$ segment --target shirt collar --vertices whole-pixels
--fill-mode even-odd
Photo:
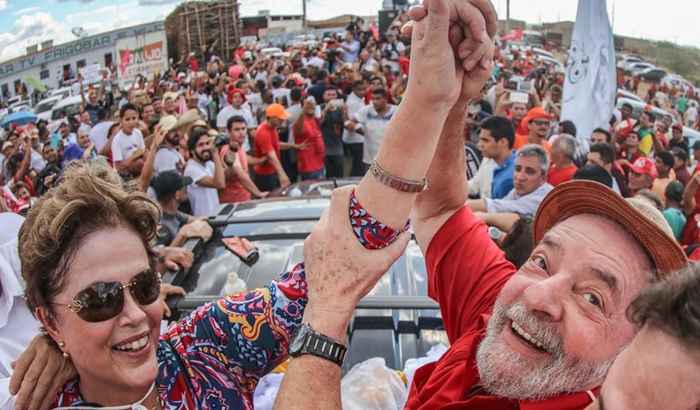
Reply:
[[[512,150],[511,154],[501,166],[497,164],[496,169],[501,170],[509,167],[512,166],[515,161],[516,156],[516,152]]]

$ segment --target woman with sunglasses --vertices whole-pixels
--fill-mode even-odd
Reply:
[[[154,237],[159,217],[158,206],[141,193],[126,193],[114,170],[103,165],[77,162],[65,171],[62,183],[44,196],[30,213],[20,232],[19,247],[28,305],[65,358],[70,358],[79,376],[65,385],[54,403],[54,408],[83,409],[104,406],[113,409],[191,409],[252,408],[252,394],[259,378],[287,358],[289,340],[301,321],[306,301],[306,288],[302,270],[293,270],[266,288],[228,297],[203,306],[184,319],[172,325],[164,335],[160,337],[160,323],[164,309],[159,301],[160,279],[149,243]]]

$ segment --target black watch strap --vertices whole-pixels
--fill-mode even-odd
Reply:
[[[309,324],[303,324],[298,330],[293,339],[290,345],[290,356],[294,357],[298,357],[305,354],[310,354],[330,361],[341,367],[347,352],[347,347],[343,344],[314,330]]]

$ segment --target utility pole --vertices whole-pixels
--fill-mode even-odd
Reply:
[[[306,1],[308,0],[302,0],[302,11],[303,9],[302,25],[303,29],[306,29],[307,25],[307,20],[306,15],[307,17]]]
[[[506,0],[506,18],[505,33],[503,34],[509,34],[510,32],[510,0]]]

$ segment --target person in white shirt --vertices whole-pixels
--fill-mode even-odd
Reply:
[[[284,79],[282,76],[276,75],[271,80],[271,91],[273,98],[273,102],[287,106],[289,105],[289,98],[291,90],[288,88],[283,86]]]
[[[217,116],[216,125],[218,130],[222,132],[226,132],[226,127],[229,119],[234,116],[239,116],[245,118],[248,129],[255,128],[256,122],[252,114],[244,104],[246,100],[243,90],[237,89],[232,89],[228,95],[228,100],[230,104],[220,111]]]
[[[344,62],[352,64],[356,62],[358,58],[360,49],[361,47],[360,42],[356,40],[353,31],[346,31],[345,38],[341,46],[344,51],[343,56]]]
[[[18,251],[17,237],[24,218],[14,213],[0,213],[0,266],[0,408],[5,409],[14,408],[14,403],[9,392],[10,377],[12,373],[11,363],[16,360],[27,347],[31,341],[39,332],[40,324],[33,316],[23,299],[24,289],[21,278],[21,269]]]
[[[180,143],[181,135],[177,130],[172,129],[178,121],[175,116],[166,116],[160,119],[159,125],[166,133],[162,143],[157,149],[154,160],[153,171],[154,176],[166,171],[174,170],[182,174],[185,167],[185,161],[178,149]]]
[[[363,154],[364,136],[345,128],[342,139],[351,156],[351,167],[350,176],[357,177],[363,176]],[[364,81],[357,81],[353,83],[352,91],[347,97],[346,102],[346,106],[348,118],[354,118],[358,112],[366,106],[364,99],[366,92],[366,85]]]
[[[697,103],[693,101],[689,102],[689,107],[686,111],[685,116],[685,120],[686,126],[691,127],[693,127],[696,123],[698,119],[698,110]]]
[[[92,128],[92,124],[90,121],[90,115],[88,111],[85,111],[81,112],[79,117],[80,123],[78,130],[78,132],[82,131],[86,134],[89,134]]]
[[[108,141],[108,136],[109,130],[114,122],[110,121],[107,121],[107,111],[103,109],[99,109],[97,112],[98,123],[93,126],[89,133],[89,137],[92,142],[95,146],[98,153],[102,153],[104,148]]]
[[[386,34],[386,42],[381,49],[382,59],[382,67],[388,65],[393,72],[400,72],[399,59],[401,55],[405,50],[405,45],[401,41],[397,40],[395,32],[389,31]]]
[[[204,216],[210,216],[215,214],[219,211],[220,203],[217,189],[225,189],[226,185],[225,178],[225,169],[221,158],[218,152],[214,147],[207,129],[203,127],[195,127],[190,133],[188,140],[188,146],[191,156],[187,163],[184,175],[191,178],[193,182],[188,188],[188,194],[192,208],[192,213],[195,217]]]
[[[123,106],[120,111],[121,129],[114,138],[111,145],[112,157],[115,167],[121,174],[139,175],[143,164],[143,157],[145,149],[145,145],[143,137],[140,130],[136,128],[138,122],[139,114],[137,108],[130,103]]]
[[[346,128],[364,136],[363,152],[363,170],[362,174],[365,174],[374,159],[378,153],[380,145],[383,139],[385,131],[391,119],[396,111],[396,106],[388,104],[388,95],[386,89],[382,88],[376,88],[372,90],[372,104],[368,105],[360,110],[355,117],[346,123]]]

